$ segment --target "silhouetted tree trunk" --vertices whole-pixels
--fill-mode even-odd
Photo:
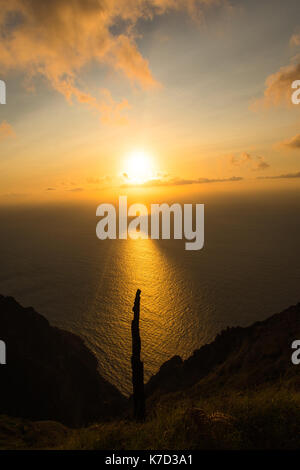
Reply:
[[[139,330],[140,304],[140,296],[141,292],[139,288],[137,291],[133,308],[134,317],[132,321],[131,327],[132,335],[132,354],[131,358],[132,370],[133,397],[134,411],[134,418],[138,421],[145,421],[145,406],[144,383],[144,370],[143,363],[140,359],[141,346],[141,342]]]

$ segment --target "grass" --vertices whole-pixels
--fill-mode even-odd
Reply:
[[[145,423],[136,423],[130,420],[125,420],[95,424],[85,428],[72,430],[64,427],[58,423],[46,422],[33,423],[6,417],[0,419],[0,449],[23,448],[88,449],[111,449],[118,450],[127,449],[131,450],[140,449],[172,450],[191,449],[300,449],[300,393],[286,389],[277,389],[273,386],[267,389],[248,392],[226,392],[206,398],[195,398],[183,397],[178,394],[164,396],[153,408]]]

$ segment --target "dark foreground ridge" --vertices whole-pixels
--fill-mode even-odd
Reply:
[[[195,392],[205,394],[206,389],[210,392],[224,389],[239,390],[253,389],[259,386],[265,386],[280,382],[300,390],[300,366],[292,365],[291,356],[294,350],[290,347],[293,341],[300,338],[300,303],[262,321],[245,328],[239,327],[228,328],[220,333],[212,343],[206,345],[195,351],[191,357],[184,361],[179,356],[175,356],[162,365],[158,373],[151,378],[146,386],[146,396],[157,395],[170,392],[182,391],[193,388]]]
[[[119,414],[125,403],[125,399],[117,389],[100,376],[97,370],[97,360],[85,345],[82,339],[72,333],[50,326],[49,322],[32,308],[24,308],[11,297],[0,296],[0,339],[6,342],[7,350],[7,365],[0,365],[0,414],[3,414],[35,420],[56,420],[70,426],[84,425],[102,419],[115,416]]]
[[[130,411],[131,405],[119,392],[97,373],[97,360],[77,336],[50,326],[47,320],[30,308],[23,308],[13,298],[0,297],[0,336],[7,344],[7,365],[0,366],[0,449],[130,449],[300,449],[300,367],[292,364],[291,357],[294,350],[290,347],[293,341],[300,338],[300,304],[293,306],[282,312],[245,328],[238,327],[230,328],[220,333],[213,342],[200,348],[185,362],[178,355],[167,361],[145,386],[147,402],[147,420],[140,422],[132,419]]]

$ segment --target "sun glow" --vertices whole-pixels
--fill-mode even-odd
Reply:
[[[142,150],[138,150],[131,153],[126,163],[124,175],[129,183],[136,184],[142,184],[149,180],[153,178],[153,165],[151,160],[148,154]]]

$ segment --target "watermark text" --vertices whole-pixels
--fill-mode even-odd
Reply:
[[[0,365],[5,365],[6,363],[6,345],[4,341],[0,340]]]
[[[293,104],[298,105],[300,104],[300,80],[297,80],[292,83],[292,88],[296,90],[292,93],[292,98],[291,96],[292,102]]]
[[[2,80],[0,80],[0,104],[6,104],[6,83]]]
[[[118,219],[118,231],[117,228],[117,210],[113,204],[102,204],[97,207],[96,215],[101,218],[96,227],[96,235],[100,240],[111,239],[127,239],[128,237],[132,239],[148,239],[149,237],[153,240],[164,239],[171,239],[171,232],[174,239],[186,239],[185,250],[199,250],[203,248],[204,244],[204,204],[185,204],[183,205],[175,203],[170,206],[166,203],[160,204],[151,204],[150,215],[146,206],[142,204],[133,204],[127,207],[127,196],[119,196]],[[134,218],[129,223],[127,218]],[[173,220],[173,227],[170,226]],[[195,221],[193,216],[195,212]]]

